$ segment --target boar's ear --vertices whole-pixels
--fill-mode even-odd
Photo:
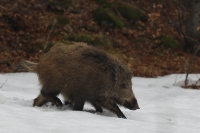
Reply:
[[[111,75],[113,80],[116,81],[117,79],[120,75],[121,72],[122,74],[122,68],[119,66],[115,64],[115,65],[112,66],[112,68]]]

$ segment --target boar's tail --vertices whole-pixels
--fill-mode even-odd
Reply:
[[[28,61],[25,61],[21,62],[21,63],[17,65],[17,69],[23,71],[35,72],[35,68],[38,63],[36,63]]]

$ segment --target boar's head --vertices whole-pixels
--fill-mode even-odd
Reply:
[[[135,96],[132,89],[132,83],[131,78],[132,80],[132,75],[131,70],[127,67],[122,65],[122,67],[120,66],[116,66],[115,69],[115,88],[116,97],[114,99],[117,104],[122,105],[127,108],[131,110],[134,110],[139,109],[139,108],[136,97]]]

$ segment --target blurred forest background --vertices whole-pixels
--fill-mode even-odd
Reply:
[[[200,59],[198,51],[200,47],[199,38],[199,20],[200,0],[111,0],[0,0],[0,73],[13,72],[18,72],[15,65],[24,60],[28,60],[38,62],[40,57],[47,52],[55,43],[60,42],[65,43],[66,45],[70,44],[70,41],[85,42],[91,45],[104,49],[117,56],[126,63],[132,69],[134,76],[154,77],[174,73],[186,73],[189,65],[189,73],[199,73],[200,69],[199,65]]]

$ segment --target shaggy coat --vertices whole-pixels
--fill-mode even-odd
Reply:
[[[125,65],[117,59],[104,51],[88,45],[84,43],[75,43],[74,45],[70,45],[58,44],[52,47],[50,51],[42,57],[38,64],[33,62],[25,61],[22,64],[25,68],[29,70],[37,73],[41,84],[42,84],[41,93],[34,101],[33,106],[41,106],[49,101],[58,106],[62,106],[62,102],[57,97],[58,94],[62,94],[66,102],[72,104],[75,110],[83,110],[84,104],[87,101],[91,103],[95,108],[99,112],[103,112],[102,107],[106,108],[117,114],[118,117],[122,118],[126,118],[119,108],[117,104],[121,105],[129,109],[134,110],[139,108],[137,101],[132,90],[132,84],[131,79],[132,77],[131,70]]]

